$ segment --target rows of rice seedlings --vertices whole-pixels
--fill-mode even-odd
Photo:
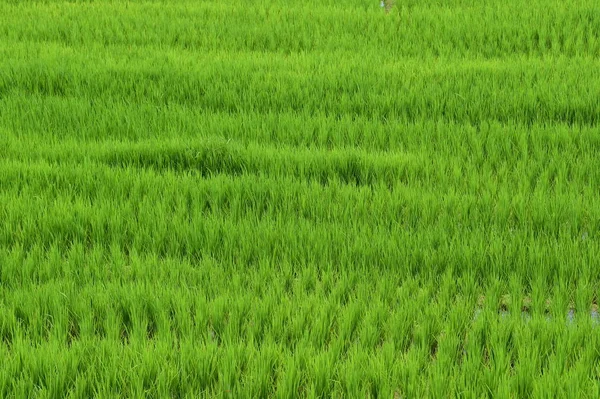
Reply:
[[[594,395],[598,347],[588,339],[595,336],[597,320],[589,316],[596,299],[595,241],[567,235],[556,239],[530,236],[532,227],[519,227],[514,238],[504,219],[484,219],[485,210],[494,205],[473,199],[482,216],[460,217],[456,212],[460,199],[430,215],[418,215],[412,227],[408,219],[389,211],[405,205],[413,212],[440,205],[449,200],[413,189],[366,188],[333,180],[325,184],[298,179],[218,176],[210,178],[170,170],[131,170],[77,162],[24,164],[16,160],[3,165],[3,221],[1,262],[3,349],[12,363],[4,377],[4,391],[30,396],[32,386],[56,396],[69,390],[77,394],[111,392],[181,396],[197,394],[243,396],[345,395],[439,395],[450,383],[457,395],[465,390],[475,394],[506,391],[522,395],[545,391],[549,375],[564,379],[551,391],[557,395],[578,387]],[[509,247],[522,253],[512,259],[494,251]],[[42,359],[62,351],[64,363],[27,359]],[[555,265],[563,274],[556,275],[547,265]],[[389,216],[405,222],[390,223]],[[464,230],[451,229],[465,222]],[[498,234],[485,236],[493,228]]]
[[[600,51],[598,5],[590,0],[571,6],[558,1],[414,1],[398,2],[386,12],[376,1],[240,2],[99,1],[51,2],[3,2],[0,6],[0,353],[0,397],[24,397],[322,397],[569,396],[600,396],[600,351],[598,306],[600,209],[597,204],[600,163],[598,55]]]
[[[467,59],[453,60],[425,59],[392,60],[376,57],[366,59],[360,54],[346,58],[343,64],[336,63],[340,55],[314,56],[310,54],[273,56],[269,54],[220,52],[216,53],[183,52],[172,50],[149,52],[141,48],[132,52],[125,46],[89,53],[76,52],[67,45],[26,44],[4,48],[3,55],[12,61],[1,68],[0,89],[8,110],[26,94],[38,97],[41,104],[58,97],[83,102],[79,107],[95,107],[109,100],[114,106],[129,107],[149,103],[160,107],[185,106],[206,112],[244,113],[320,113],[333,117],[355,116],[412,122],[426,120],[443,121],[476,125],[488,120],[531,126],[535,124],[556,124],[592,126],[598,123],[600,80],[598,59],[587,57],[520,58],[495,60]]]
[[[209,50],[274,52],[279,53],[344,51],[354,53],[380,53],[398,57],[444,56],[461,57],[479,55],[486,57],[501,57],[517,54],[537,56],[553,54],[572,56],[584,55],[597,56],[600,52],[600,16],[598,3],[594,0],[580,0],[575,5],[558,0],[537,0],[528,2],[491,0],[474,3],[470,1],[398,1],[389,14],[381,11],[378,1],[365,2],[357,0],[341,3],[335,0],[319,1],[291,1],[269,2],[257,0],[252,4],[239,0],[225,2],[117,1],[77,1],[17,2],[6,0],[0,6],[0,35],[10,41],[61,42],[83,49],[96,45],[124,44],[145,48],[168,47],[202,52]]]
[[[76,396],[110,395],[194,397],[203,394],[210,396],[250,397],[345,396],[457,396],[466,392],[473,396],[513,394],[520,397],[544,394],[563,396],[575,389],[593,396],[598,395],[597,366],[600,346],[597,323],[584,315],[588,308],[583,307],[573,323],[565,323],[564,305],[570,300],[558,284],[553,292],[537,290],[544,285],[534,285],[531,314],[526,321],[520,316],[520,304],[508,304],[508,312],[499,314],[505,289],[522,296],[519,284],[491,284],[479,314],[473,315],[480,287],[467,279],[456,280],[450,273],[435,281],[395,278],[393,274],[347,272],[337,275],[307,267],[299,273],[289,269],[275,272],[271,263],[237,272],[215,262],[189,263],[174,259],[125,255],[113,249],[109,255],[75,246],[64,253],[56,246],[48,250],[2,252],[2,258],[53,267],[89,268],[89,263],[113,267],[113,277],[81,284],[71,279],[28,285],[3,293],[1,330],[3,363],[0,379],[2,394],[63,396],[66,391]],[[590,299],[591,287],[581,287],[573,294],[583,303]],[[554,298],[549,312],[544,308],[548,293]],[[183,280],[176,272],[188,274]]]
[[[207,256],[248,266],[257,262],[280,259],[306,266],[333,265],[339,269],[355,268],[392,270],[399,275],[434,275],[448,268],[476,274],[484,283],[491,277],[507,277],[516,272],[525,280],[542,274],[549,280],[574,281],[577,277],[595,280],[599,274],[593,264],[600,251],[596,240],[600,209],[593,205],[595,192],[589,189],[582,192],[550,182],[537,186],[528,194],[529,186],[499,185],[496,179],[487,179],[472,166],[464,172],[478,179],[464,185],[460,175],[444,180],[442,176],[451,171],[456,161],[451,160],[431,168],[397,162],[394,168],[381,159],[346,155],[297,158],[283,156],[278,162],[273,154],[263,152],[255,159],[270,159],[271,163],[240,167],[227,153],[211,152],[189,161],[197,170],[188,170],[179,153],[172,157],[167,150],[155,153],[112,153],[100,163],[58,163],[10,161],[3,163],[1,212],[4,222],[0,231],[0,244],[7,247],[66,246],[76,241],[90,247],[98,243],[117,244],[124,250],[192,258]],[[387,172],[394,177],[385,185]],[[88,158],[95,154],[84,150]]]

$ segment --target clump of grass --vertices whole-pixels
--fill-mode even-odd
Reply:
[[[94,7],[66,6],[66,0],[0,6],[0,290],[0,397],[176,396],[285,397],[366,397],[597,396],[600,315],[597,302],[600,205],[594,188],[600,179],[597,99],[600,44],[590,12],[598,0],[581,0],[580,8],[533,0],[514,10],[514,2],[492,0],[473,6],[466,0],[424,2],[423,7],[383,0],[379,9],[346,2],[329,7],[319,0],[278,3],[256,0],[257,7],[243,8],[244,0],[222,7],[192,2],[183,8],[174,1],[99,2]],[[393,14],[410,7],[412,23],[398,24]],[[403,40],[389,41],[391,29]]]

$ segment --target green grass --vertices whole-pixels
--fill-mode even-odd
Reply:
[[[397,1],[388,14],[376,1],[96,1],[0,1],[0,397],[30,398],[147,397],[163,398],[424,397],[600,397],[600,344],[598,306],[600,243],[600,5],[591,0],[568,4],[562,1]]]

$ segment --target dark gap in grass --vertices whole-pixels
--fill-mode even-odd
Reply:
[[[133,327],[133,321],[131,315],[130,309],[126,308],[128,307],[120,303],[119,310],[121,319],[121,323],[119,335],[120,340],[124,345],[129,344],[130,340],[130,335],[132,331]]]
[[[43,339],[48,340],[49,337],[54,326],[54,321],[52,315],[48,314],[45,314],[43,323],[44,327],[42,332],[43,338]]]
[[[159,397],[158,393],[157,384],[158,371],[156,367],[147,367],[142,370],[140,377],[143,389],[145,393],[145,397],[150,398],[157,398]]]
[[[507,314],[509,313],[510,301],[510,297],[507,295],[503,295],[500,299],[499,307],[498,311],[502,314]]]
[[[27,313],[19,306],[17,305],[14,310],[14,315],[17,322],[22,328],[23,330],[27,330],[29,327],[29,317]]]
[[[179,342],[183,339],[182,335],[181,327],[177,319],[177,313],[175,307],[172,302],[168,308],[167,315],[170,327],[170,330],[173,335],[174,340],[179,346]]]
[[[219,333],[215,328],[211,322],[209,322],[207,329],[209,339],[214,342],[219,346],[221,345],[221,337]]]
[[[509,356],[509,371],[510,375],[514,375],[515,371],[515,358],[514,354],[510,353]]]
[[[482,347],[482,362],[485,368],[490,367],[490,352],[488,347],[485,343]]]
[[[432,360],[435,360],[437,358],[438,348],[439,346],[438,339],[434,336],[431,341],[430,344],[429,350],[430,354]]]
[[[407,354],[410,349],[414,343],[414,333],[413,329],[408,327],[408,324],[403,325],[404,329],[403,333],[396,336],[398,340],[398,346],[401,354]]]
[[[9,350],[11,349],[13,344],[14,338],[14,332],[12,327],[8,324],[6,320],[3,320],[1,324],[0,325],[0,334],[1,340],[6,346]]]
[[[99,307],[95,305],[92,300],[91,305],[93,329],[94,329],[94,335],[103,340],[106,336],[105,322],[106,316],[106,310]]]
[[[146,333],[147,339],[152,340],[154,339],[158,328],[157,326],[156,315],[156,310],[150,304],[146,304],[146,312],[147,318]]]
[[[295,272],[291,272],[293,273],[286,273],[283,277],[282,275],[283,283],[283,289],[286,294],[291,295],[293,294],[293,284],[295,276]]]
[[[380,381],[376,381],[373,377],[371,377],[371,381],[369,383],[369,388],[368,392],[369,392],[371,398],[379,398],[381,397],[380,386]]]
[[[192,194],[190,190],[186,190],[185,195],[185,203],[187,219],[188,223],[192,223],[193,222],[194,212],[194,200],[192,196]]]
[[[198,322],[197,309],[197,304],[193,301],[187,308],[187,314],[189,318],[192,328],[194,328],[198,327],[199,321]]]
[[[67,339],[67,346],[71,346],[73,342],[78,340],[80,337],[80,325],[75,315],[70,312],[68,324]]]
[[[156,332],[157,328],[156,327],[156,323],[153,321],[155,320],[150,319],[148,322],[146,330],[146,335],[148,340],[153,340],[155,337]]]
[[[168,382],[168,386],[169,398],[174,399],[180,399],[185,397],[187,392],[183,378],[177,375],[170,378]]]
[[[521,311],[524,314],[530,314],[531,311],[532,301],[530,297],[525,297],[522,302]]]

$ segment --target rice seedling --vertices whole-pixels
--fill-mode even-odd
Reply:
[[[0,397],[367,397],[598,396],[600,350],[598,304],[600,207],[596,198],[600,180],[599,19],[595,1],[584,0],[572,6],[559,1],[408,1],[379,3],[323,1],[141,2],[143,1],[47,2],[0,2],[0,359]]]

